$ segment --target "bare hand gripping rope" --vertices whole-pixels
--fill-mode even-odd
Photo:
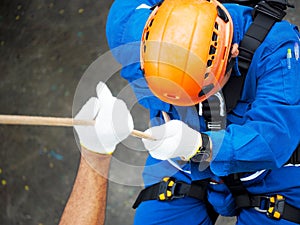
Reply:
[[[0,124],[13,125],[30,125],[51,126],[57,126],[68,127],[72,127],[76,125],[83,126],[92,126],[96,123],[95,122],[94,120],[80,120],[71,118],[51,117],[34,116],[16,115],[0,115]],[[154,140],[151,136],[141,131],[135,130],[134,129],[130,135],[139,138],[143,138],[147,139]]]

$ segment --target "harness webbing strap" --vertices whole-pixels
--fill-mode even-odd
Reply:
[[[197,107],[201,107],[201,116],[205,119],[206,127],[207,130],[215,130],[213,131],[224,129],[226,128],[226,123],[225,102],[224,97],[220,93],[216,93],[201,103],[201,105],[197,105]]]
[[[242,76],[231,76],[230,78],[222,90],[225,99],[226,105],[226,111],[230,112],[236,105],[241,96],[246,76],[252,60],[254,54],[256,50],[260,45],[263,41],[267,35],[269,31],[276,21],[274,18],[269,16],[262,13],[258,13],[255,18],[253,22],[247,31],[241,42],[239,46],[238,66]]]
[[[141,202],[152,199],[157,199],[158,195],[159,195],[158,191],[160,184],[161,183],[156,183],[158,184],[154,184],[154,185],[144,189],[140,192],[132,207],[134,209],[136,209],[139,205]],[[150,190],[151,188],[151,192]]]
[[[243,39],[240,44],[239,49],[239,57],[238,55],[239,60],[238,64],[240,69],[241,68],[247,71],[250,66],[253,56],[256,50],[260,45],[263,41],[276,21],[276,19],[267,15],[262,13],[258,13],[255,18],[253,22],[247,31]]]
[[[242,76],[231,76],[230,78],[222,89],[222,91],[226,104],[226,111],[227,113],[231,112],[236,105],[241,96],[244,84],[244,82],[246,75],[247,71],[243,71],[243,73],[240,69],[241,75]]]
[[[244,84],[244,82],[254,54],[256,50],[264,40],[268,34],[275,22],[281,21],[286,14],[284,11],[287,7],[293,7],[285,0],[277,0],[276,4],[269,0],[267,1],[262,1],[257,4],[253,10],[254,19],[239,45],[239,49],[238,64],[241,75],[240,77],[235,76],[231,76],[230,78],[222,90],[226,103],[226,111],[230,112],[236,105],[241,96]]]
[[[284,210],[282,218],[283,218],[289,221],[300,224],[300,209],[298,208],[293,207],[293,206],[286,203],[285,202]]]
[[[231,174],[225,177],[222,177],[222,179],[229,189],[231,193],[234,198],[236,204],[238,208],[243,208],[248,207],[251,205],[252,205],[251,199],[249,193],[242,183],[242,182],[240,179],[240,174],[236,173],[235,174]]]

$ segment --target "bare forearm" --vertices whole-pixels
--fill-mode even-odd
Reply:
[[[111,156],[109,155],[104,155],[88,152],[87,150],[83,150],[77,175],[73,188],[73,189],[63,213],[60,223],[60,225],[97,225],[104,224],[105,218],[106,199],[107,185],[107,178]]]

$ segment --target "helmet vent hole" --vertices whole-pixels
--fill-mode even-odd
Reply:
[[[207,63],[207,67],[210,67],[212,64],[212,60],[208,60]]]
[[[145,35],[145,40],[148,40],[149,32],[148,30]]]
[[[152,19],[149,24],[149,27],[151,27],[153,23],[154,19]]]
[[[177,100],[181,98],[178,96],[166,93],[164,94],[166,98],[167,96],[167,98]]]
[[[216,27],[214,28],[218,30],[218,23],[215,23],[214,27]]]
[[[146,45],[144,43],[143,48],[144,54],[146,51]]]
[[[211,55],[215,54],[216,50],[216,47],[212,45],[210,47],[209,54]]]
[[[209,73],[205,73],[204,78],[205,79],[207,79],[209,75]]]
[[[212,39],[212,41],[217,41],[218,37],[217,33],[213,32]]]
[[[226,24],[229,20],[229,19],[225,12],[221,7],[217,6],[218,17],[219,16]]]

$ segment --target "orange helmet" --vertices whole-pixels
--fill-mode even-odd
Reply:
[[[141,67],[144,73],[145,78],[151,91],[160,99],[171,104],[182,106],[194,105],[206,99],[220,89],[220,84],[223,81],[229,57],[233,32],[233,27],[231,18],[229,14],[222,4],[215,0],[165,0],[163,3],[155,8],[147,20],[142,36],[141,49]]]

